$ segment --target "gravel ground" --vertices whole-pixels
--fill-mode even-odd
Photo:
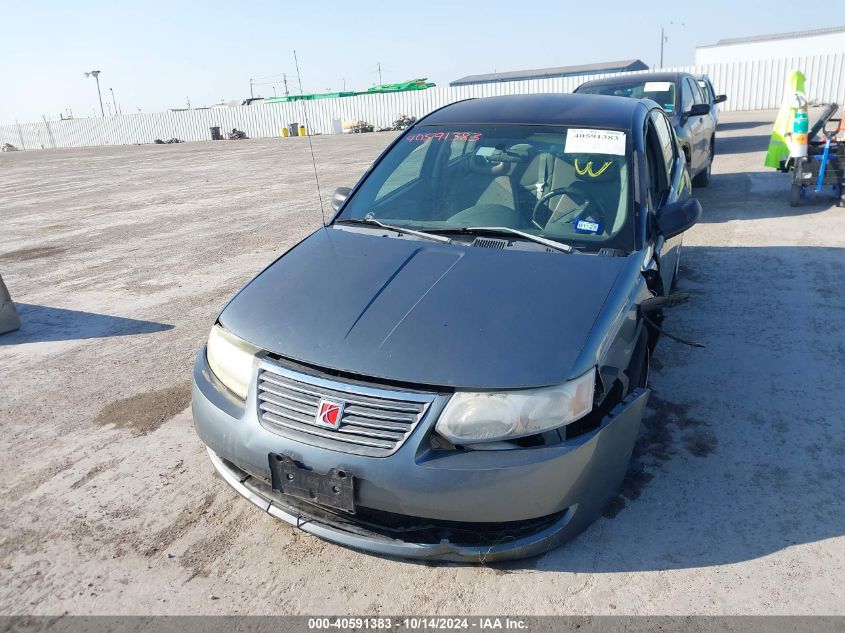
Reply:
[[[374,557],[328,544],[277,521],[238,497],[215,475],[192,428],[189,406],[190,365],[220,307],[255,273],[318,226],[321,220],[305,138],[9,153],[0,155],[0,269],[25,323],[20,331],[0,337],[0,495],[0,614],[312,613],[715,614],[845,614],[845,489],[842,379],[845,335],[845,211],[826,202],[788,207],[788,177],[761,168],[773,112],[722,115],[712,185],[699,191],[705,218],[687,234],[679,288],[693,292],[695,300],[670,312],[667,330],[707,345],[697,350],[663,339],[654,358],[652,399],[630,474],[618,499],[603,517],[574,541],[543,557],[506,566],[427,565]],[[335,186],[353,183],[392,135],[313,138],[325,199]]]

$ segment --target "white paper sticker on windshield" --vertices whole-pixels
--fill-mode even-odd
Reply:
[[[626,133],[620,131],[593,129],[585,129],[571,128],[567,133],[564,153],[571,153],[604,154],[623,156],[625,152]]]
[[[672,82],[646,82],[644,85],[644,92],[663,92],[671,90]]]

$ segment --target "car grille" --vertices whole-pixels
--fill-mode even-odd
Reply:
[[[257,399],[259,420],[262,426],[275,433],[306,443],[349,453],[383,457],[391,454],[398,450],[425,414],[435,394],[395,391],[320,378],[279,367],[267,368],[259,369]],[[321,398],[345,404],[339,427],[334,429],[317,426],[315,419]]]

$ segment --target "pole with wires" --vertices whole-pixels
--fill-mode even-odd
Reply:
[[[659,68],[661,69],[663,68],[664,52],[664,45],[667,39],[664,33],[664,27],[661,27],[660,45]]]
[[[312,131],[308,117],[304,99],[301,99],[300,103],[306,128],[306,135],[308,139],[309,147],[315,178],[323,225],[326,226],[326,219],[319,181],[318,174],[311,136]],[[293,53],[296,69],[300,93],[300,96],[305,95],[302,87],[301,76],[295,49]]]

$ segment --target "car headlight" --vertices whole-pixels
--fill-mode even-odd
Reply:
[[[209,365],[216,377],[229,389],[242,398],[246,399],[252,372],[254,357],[259,350],[223,328],[219,325],[215,324],[212,328],[208,338],[206,353]]]
[[[518,438],[537,434],[566,425],[579,419],[592,410],[595,384],[595,367],[582,376],[560,385],[550,387],[499,392],[456,392],[447,404],[436,425],[436,431],[454,444],[459,445]]]

